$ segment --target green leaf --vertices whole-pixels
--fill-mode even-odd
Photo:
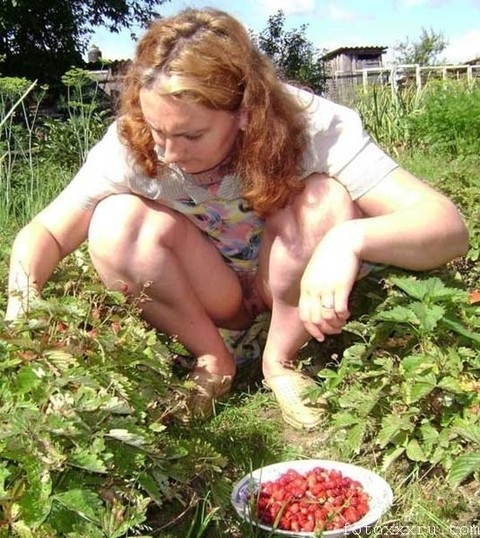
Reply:
[[[399,447],[393,447],[387,450],[383,459],[382,464],[382,471],[386,471],[390,465],[400,457],[405,451],[405,447],[401,446]]]
[[[28,486],[25,492],[19,501],[19,505],[21,508],[22,519],[31,527],[35,527],[41,524],[45,520],[49,513],[51,508],[51,502],[52,482],[50,474],[48,470],[41,467],[40,463],[30,460],[26,462],[24,467],[27,471],[27,477],[26,481]]]
[[[448,376],[440,380],[438,384],[439,387],[447,391],[457,394],[462,394],[466,392],[462,386],[458,379],[450,376]]]
[[[420,325],[425,331],[429,332],[433,332],[437,326],[439,320],[441,320],[445,313],[445,309],[438,305],[428,305],[424,303],[415,302],[417,303],[411,303],[410,307],[419,321]]]
[[[349,412],[345,413],[346,412],[342,412],[334,415],[333,422],[333,427],[343,428],[351,426],[359,422],[359,418]]]
[[[377,436],[377,441],[381,447],[385,447],[395,437],[401,432],[410,432],[412,428],[408,417],[400,416],[393,414],[391,414],[384,417],[382,421],[382,426]]]
[[[112,429],[105,435],[128,445],[140,448],[144,447],[148,442],[148,441],[143,435],[137,434],[132,433],[125,429]]]
[[[420,427],[420,432],[425,446],[430,447],[430,449],[438,442],[439,436],[437,429],[432,426],[429,422],[424,422]]]
[[[41,380],[37,374],[32,366],[26,366],[19,371],[16,376],[14,392],[17,394],[25,394],[29,392],[41,384]]]
[[[391,282],[411,297],[420,301],[427,299],[434,301],[450,298],[461,297],[463,298],[467,295],[461,290],[446,287],[442,280],[437,277],[432,277],[425,280],[420,280],[414,277],[390,277]]]
[[[19,521],[14,522],[12,526],[12,530],[15,532],[14,536],[20,538],[35,538],[35,537],[30,526],[26,524],[23,520],[19,520]]]
[[[434,464],[435,465],[441,462],[444,463],[445,461],[445,457],[450,457],[450,452],[447,448],[440,446],[436,446],[432,454],[431,454],[429,459],[430,463]]]
[[[138,484],[144,489],[155,503],[159,506],[163,505],[162,495],[158,486],[158,485],[153,477],[145,472],[140,474],[137,480]]]
[[[149,430],[155,433],[160,433],[166,431],[167,427],[167,426],[158,422],[153,422],[155,423],[152,423],[148,426]]]
[[[458,322],[447,317],[443,317],[442,323],[448,327],[449,329],[466,338],[480,345],[480,335],[476,333],[471,332]]]
[[[409,442],[406,448],[406,454],[409,459],[413,461],[420,462],[427,461],[427,458],[424,452],[417,439],[413,439],[409,441]]]
[[[318,372],[317,376],[326,380],[327,380],[326,384],[325,384],[328,389],[333,389],[337,387],[341,384],[342,380],[342,376],[336,371],[325,368]]]
[[[79,489],[73,489],[56,495],[52,498],[57,501],[66,508],[77,514],[82,518],[101,527],[102,515],[104,508],[102,502],[99,496],[89,490]]]
[[[411,309],[406,307],[400,306],[396,306],[396,307],[386,310],[378,312],[373,316],[373,319],[383,321],[388,321],[398,323],[406,323],[414,325],[418,325],[419,321],[417,317]]]
[[[0,466],[0,498],[3,498],[7,496],[7,490],[5,487],[5,483],[6,479],[10,476],[11,473],[7,466],[6,462],[2,462]]]
[[[405,401],[408,405],[416,402],[420,400],[432,392],[432,390],[436,388],[437,384],[436,376],[432,374],[427,374],[429,375],[424,376],[424,380],[420,381],[417,380],[413,381],[408,381],[408,380],[404,383]]]
[[[18,358],[4,359],[2,358],[0,361],[0,371],[8,370],[14,368],[15,368],[20,364],[22,363],[22,360]]]
[[[78,447],[69,454],[69,463],[77,467],[83,468],[91,472],[102,473],[106,473],[108,469],[106,462],[112,459],[112,454],[105,451],[105,444],[103,439],[98,437],[86,447]]]
[[[361,363],[363,357],[367,351],[367,346],[362,343],[355,343],[344,350],[342,364],[344,359],[350,362],[356,361]]]
[[[465,427],[453,427],[453,431],[465,439],[472,442],[478,444],[480,447],[480,426],[472,424],[466,424]]]
[[[453,462],[448,474],[447,479],[453,486],[457,486],[472,474],[480,469],[480,452],[471,453],[462,455]]]
[[[70,367],[79,365],[77,359],[70,353],[63,350],[50,350],[45,352],[45,356],[58,368],[63,371]]]
[[[326,379],[334,379],[338,377],[338,372],[327,368],[324,368],[317,373],[317,376]]]
[[[407,376],[411,376],[413,374],[417,374],[425,372],[433,369],[434,373],[438,373],[438,367],[435,362],[431,361],[426,355],[410,355],[403,358],[400,363],[401,368]]]
[[[365,437],[367,424],[365,420],[361,423],[357,424],[348,430],[347,439],[348,444],[351,449],[354,453],[359,453],[364,437]]]
[[[110,396],[100,407],[101,409],[109,412],[113,414],[117,414],[124,415],[132,414],[133,410],[127,401],[123,397],[122,399],[115,396]]]

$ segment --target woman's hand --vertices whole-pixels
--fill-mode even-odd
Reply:
[[[40,294],[36,288],[30,286],[24,289],[12,290],[9,293],[8,303],[4,319],[6,321],[13,322],[27,315],[30,309],[31,303],[40,298]]]
[[[349,221],[334,228],[325,236],[315,250],[305,270],[302,278],[299,305],[299,315],[307,331],[315,338],[320,341],[325,340],[325,335],[340,333],[350,314],[348,306],[349,296],[360,269],[361,261],[359,254],[361,247],[361,227],[358,221]]]

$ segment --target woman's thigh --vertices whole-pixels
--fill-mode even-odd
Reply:
[[[133,282],[140,286],[148,281],[157,284],[161,293],[169,294],[174,286],[188,285],[213,320],[234,320],[243,310],[241,285],[235,271],[229,267],[212,242],[192,223],[183,215],[159,203],[133,195],[123,194],[108,197],[97,206],[90,224],[89,239],[92,258],[99,273],[111,273],[111,280],[122,278],[128,282]]]

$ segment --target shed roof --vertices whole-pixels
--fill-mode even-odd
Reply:
[[[471,59],[471,60],[464,62],[467,65],[480,65],[480,55],[479,57]]]
[[[324,60],[328,60],[343,53],[351,52],[362,53],[371,53],[382,54],[387,51],[387,47],[383,46],[347,46],[341,47],[328,52],[320,58]]]

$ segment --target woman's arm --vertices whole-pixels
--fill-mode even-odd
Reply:
[[[366,217],[345,223],[341,227],[332,230],[325,239],[336,243],[340,240],[350,243],[360,259],[371,262],[393,265],[412,270],[429,270],[440,266],[465,253],[468,248],[468,231],[456,207],[451,200],[401,168],[397,168],[373,188],[358,200],[357,204]]]
[[[434,269],[465,253],[468,247],[468,231],[455,205],[446,197],[401,168],[396,168],[356,202],[365,217],[345,222],[331,229],[324,237],[316,248],[301,280],[300,316],[309,332],[315,337],[321,340],[324,334],[332,333],[341,321],[345,321],[349,316],[348,301],[361,261],[392,265],[416,271]],[[333,304],[333,309],[318,308],[322,304]],[[316,313],[321,312],[320,318]]]
[[[91,212],[80,209],[57,199],[39,214],[18,233],[14,241],[11,253],[8,286],[8,301],[5,319],[13,320],[28,311],[29,302],[39,295],[44,285],[61,259],[77,248],[86,238]]]

